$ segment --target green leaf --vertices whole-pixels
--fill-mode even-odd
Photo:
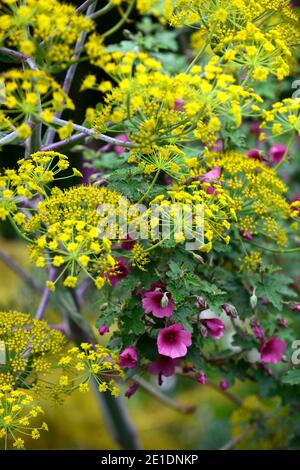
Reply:
[[[283,383],[290,385],[299,385],[300,383],[300,368],[298,369],[293,369],[289,370],[286,374],[283,375],[282,379],[281,379]]]
[[[111,326],[116,318],[117,315],[115,314],[117,313],[115,308],[108,308],[100,314],[96,321],[96,327],[98,328],[102,326],[102,325]]]
[[[263,274],[262,278],[256,286],[256,293],[257,297],[267,297],[274,307],[281,310],[284,299],[287,297],[291,298],[296,297],[296,293],[287,286],[292,283],[292,279],[281,273],[273,274],[275,273],[269,273],[267,274]]]
[[[128,332],[132,331],[134,334],[139,336],[145,332],[145,326],[142,320],[142,313],[141,309],[138,308],[131,312],[130,312],[125,316],[123,318],[124,329]]]

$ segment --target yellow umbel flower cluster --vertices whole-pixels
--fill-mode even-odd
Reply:
[[[167,196],[161,195],[156,197],[151,203],[160,206],[162,214],[171,208],[171,215],[175,223],[176,229],[176,218],[184,216],[188,207],[201,207],[204,212],[191,214],[198,227],[203,227],[203,242],[196,237],[196,241],[202,242],[201,251],[206,252],[210,252],[215,241],[220,240],[229,245],[230,237],[229,233],[232,221],[236,221],[235,206],[234,201],[223,187],[219,183],[209,182],[204,182],[196,178],[191,177],[183,181],[174,183],[167,192]],[[175,236],[175,242],[180,243],[186,240],[185,234],[179,232]],[[192,232],[186,235],[191,236]]]
[[[205,161],[209,168],[218,167],[221,171],[220,181],[233,200],[238,219],[237,226],[243,232],[247,232],[251,235],[265,235],[281,246],[285,246],[287,242],[287,238],[285,230],[282,223],[292,217],[292,213],[289,202],[285,199],[284,195],[287,191],[287,187],[277,175],[273,168],[269,168],[262,163],[256,160],[248,158],[245,154],[235,152],[219,153],[214,153],[206,152]],[[197,163],[192,170],[192,175],[203,172],[202,166]]]
[[[28,158],[19,160],[17,170],[11,169],[6,169],[0,177],[0,220],[5,220],[8,216],[12,216],[15,223],[22,226],[26,220],[25,212],[18,211],[18,207],[25,199],[30,200],[37,195],[45,195],[45,189],[47,185],[54,181],[57,174],[69,167],[69,163],[67,157],[57,152],[52,151],[48,152],[37,152]]]
[[[107,212],[102,213],[100,208],[106,205],[112,206],[118,210],[120,195],[105,188],[100,188],[93,186],[79,186],[62,191],[57,188],[53,189],[49,198],[38,203],[36,214],[29,218],[24,227],[26,232],[32,234],[33,242],[31,249],[31,258],[39,268],[49,264],[58,269],[59,273],[55,282],[48,282],[49,287],[53,290],[56,282],[65,275],[64,285],[68,287],[76,287],[79,273],[83,272],[94,280],[97,288],[101,288],[104,284],[106,275],[114,272],[115,261],[111,253],[110,232],[103,237],[104,230],[114,230],[114,226],[107,224]]]
[[[29,124],[30,120],[29,117],[35,117],[42,120],[46,123],[50,123],[56,111],[62,112],[65,109],[74,109],[73,102],[54,79],[43,71],[37,70],[22,70],[12,69],[0,75],[0,80],[2,80],[5,91],[5,97],[2,108],[2,116],[6,117],[10,123],[12,128],[16,127],[20,138],[25,139],[31,135],[31,128]]]
[[[247,1],[241,0],[192,0],[188,3],[184,0],[177,0],[174,7],[173,13],[170,17],[170,25],[179,26],[188,25],[199,29],[192,39],[193,47],[198,48],[204,43],[208,43],[213,51],[225,61],[247,69],[254,80],[265,80],[270,73],[274,75],[280,80],[289,75],[293,46],[299,42],[300,35],[299,28],[299,19],[295,11],[289,6],[289,2],[279,0],[270,2],[251,0]]]
[[[58,361],[58,366],[62,368],[62,373],[59,380],[59,385],[65,393],[70,393],[76,390],[83,392],[88,392],[92,379],[94,379],[98,386],[99,392],[110,392],[112,396],[119,396],[119,390],[116,384],[117,379],[125,376],[118,363],[118,356],[107,349],[100,345],[95,345],[95,347],[88,343],[81,343],[80,348],[74,347],[68,350],[66,354]]]
[[[25,443],[24,438],[30,438],[35,440],[40,438],[40,430],[48,431],[47,423],[43,422],[38,426],[32,426],[34,419],[44,413],[42,408],[34,403],[33,397],[23,390],[14,390],[10,385],[0,385],[0,440],[4,441],[5,450],[12,446],[17,449],[24,449]]]
[[[224,74],[223,68],[218,65],[218,57],[214,56],[202,70],[200,66],[193,66],[189,73],[182,73],[172,76],[160,71],[161,64],[144,54],[129,54],[122,54],[119,61],[111,72],[118,82],[118,87],[104,89],[105,95],[105,104],[96,117],[94,127],[95,133],[102,132],[108,121],[121,127],[137,145],[148,151],[155,146],[159,145],[178,144],[187,141],[198,139],[204,143],[213,142],[221,128],[223,118],[230,125],[240,127],[242,120],[242,115],[252,114],[251,104],[263,101],[250,89],[248,90],[236,84],[232,75]]]
[[[34,55],[39,48],[42,41],[45,54],[44,58],[47,63],[43,65],[52,71],[56,72],[70,63],[72,57],[75,44],[80,34],[84,32],[87,33],[94,29],[94,25],[92,20],[81,14],[76,13],[76,7],[71,4],[67,5],[56,0],[28,0],[25,2],[20,2],[9,0],[3,0],[0,4],[0,46],[5,45],[12,46],[22,53],[28,56]]]
[[[39,374],[49,372],[54,365],[55,355],[60,354],[65,346],[65,339],[61,332],[50,328],[46,322],[35,320],[28,314],[13,311],[11,312],[0,312],[0,339],[2,347],[0,367],[0,386],[5,385],[11,385],[15,387],[25,387],[27,388],[36,383]]]
[[[250,395],[244,399],[242,406],[238,409],[234,411],[230,419],[232,426],[232,436],[235,438],[245,435],[243,439],[238,442],[237,449],[258,450],[264,450],[279,449],[285,447],[285,443],[287,438],[288,422],[288,408],[283,406],[280,397],[269,398],[261,401],[256,395]],[[268,432],[264,433],[264,427]],[[246,429],[249,432],[245,433]]]
[[[300,98],[286,98],[282,102],[274,103],[271,110],[267,110],[263,111],[262,115],[264,119],[263,123],[261,125],[261,129],[270,129],[273,135],[278,136],[290,132],[295,132],[300,136]]]

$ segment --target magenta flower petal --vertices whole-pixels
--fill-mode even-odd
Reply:
[[[174,359],[176,358],[185,356],[187,353],[187,349],[192,343],[192,338],[191,333],[185,330],[184,329],[181,324],[175,324],[163,329],[159,332],[157,340],[158,350],[160,354],[170,357]]]
[[[282,358],[283,354],[285,351],[287,347],[285,342],[273,336],[269,339],[262,342],[260,349],[261,358],[262,362],[275,364],[279,362]]]
[[[280,144],[275,144],[277,145],[272,146],[270,150],[269,151],[269,155],[273,163],[279,163],[282,159],[286,153],[287,149],[288,148],[284,145]]]
[[[223,335],[225,330],[225,326],[222,321],[216,318],[213,318],[209,319],[205,319],[202,321],[207,330],[208,334],[214,339],[220,339]]]
[[[99,327],[98,331],[101,336],[102,336],[109,332],[109,328],[108,326],[104,324],[105,325],[103,325],[100,327]]]
[[[125,143],[129,141],[129,139],[127,135],[125,134],[119,134],[115,137],[119,140]],[[120,154],[124,153],[125,149],[126,148],[120,145],[116,145],[114,149],[116,153]]]
[[[169,357],[161,355],[159,358],[149,364],[148,369],[149,372],[153,375],[161,375],[167,377],[168,377],[172,376],[175,372],[175,367],[180,364],[178,359],[173,359]]]
[[[170,293],[164,292],[160,290],[155,290],[153,291],[148,291],[144,293],[142,300],[142,306],[145,313],[152,313],[155,317],[159,318],[170,317],[174,310],[174,303]]]
[[[138,358],[136,349],[134,347],[130,346],[130,347],[125,348],[119,357],[119,363],[120,367],[134,368],[137,366],[138,362]]]
[[[117,265],[115,267],[116,274],[111,274],[107,276],[113,288],[115,288],[120,281],[127,276],[130,272],[130,268],[127,264],[124,258],[117,258],[116,261],[117,261]]]
[[[215,180],[219,178],[221,174],[221,169],[218,167],[214,167],[213,169],[208,172],[202,175],[201,176],[201,181],[204,182],[211,182],[211,180]]]

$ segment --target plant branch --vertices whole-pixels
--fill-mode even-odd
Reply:
[[[77,141],[86,136],[86,133],[81,132],[81,133],[76,134],[65,139],[61,141],[56,142],[49,145],[46,145],[42,147],[41,148],[42,151],[47,151],[54,150],[56,149],[64,146]]]
[[[38,70],[38,68],[31,58],[17,51],[4,47],[2,48],[0,48],[0,53],[11,57],[23,63],[27,64],[30,69],[33,70]]]
[[[37,284],[33,278],[28,274],[15,262],[13,258],[12,258],[1,250],[0,251],[0,260],[16,274],[17,274],[19,278],[23,280],[26,284],[34,290],[40,292],[43,290],[41,286]]]
[[[105,38],[113,34],[120,29],[127,20],[129,16],[130,15],[135,3],[135,0],[132,0],[124,14],[124,15],[117,24],[110,29],[102,34],[102,37]]]
[[[66,73],[62,88],[65,93],[69,94],[74,77],[76,71],[78,66],[78,61],[82,52],[83,47],[86,40],[87,34],[86,32],[82,32],[80,35],[78,40],[75,45],[73,57],[74,63],[71,64]],[[53,143],[55,135],[55,129],[48,129],[45,140],[45,145],[47,146]],[[97,4],[97,0],[90,3],[88,7],[86,15],[87,17],[94,12]],[[58,119],[61,116],[62,112],[58,111],[55,115]]]
[[[87,9],[95,0],[87,0],[76,9],[76,13],[81,13]]]
[[[73,129],[86,135],[94,138],[95,139],[99,139],[111,144],[117,145],[121,146],[125,148],[132,148],[137,146],[134,143],[130,142],[125,142],[111,137],[103,134],[95,134],[93,130],[77,124],[73,123],[72,122]],[[58,125],[61,126],[68,124],[68,122],[62,119],[54,117],[52,121],[53,123]]]
[[[3,145],[7,144],[14,140],[17,136],[17,131],[13,131],[2,138],[0,140],[0,146]]]
[[[88,16],[88,18],[93,20],[101,16],[102,16],[108,12],[112,9],[113,9],[115,5],[114,4],[111,0],[109,3],[99,10],[95,12]]]
[[[195,406],[187,406],[182,404],[161,392],[159,389],[148,382],[141,377],[134,376],[134,379],[144,391],[145,391],[168,407],[181,412],[182,413],[187,414],[191,413],[195,411]]]
[[[45,287],[37,310],[35,315],[35,319],[40,320],[41,320],[43,316],[51,293],[49,287]],[[57,269],[51,268],[49,270],[49,276],[48,280],[50,281],[54,281],[56,277],[57,273]]]

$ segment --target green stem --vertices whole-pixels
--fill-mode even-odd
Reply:
[[[285,152],[281,160],[274,168],[275,171],[277,171],[285,162],[288,156],[289,151],[293,143],[294,139],[294,135],[293,133],[289,141]]]
[[[21,238],[28,242],[32,243],[32,240],[28,237],[22,232],[21,231],[11,216],[9,216],[9,220],[16,232]]]
[[[156,182],[160,173],[160,170],[158,170],[153,179],[146,192],[142,197],[137,203],[138,204],[139,204],[143,201],[144,201],[147,196],[148,196]]]
[[[116,25],[104,33],[102,35],[103,38],[105,38],[113,34],[120,29],[127,20],[129,16],[130,15],[135,3],[135,0],[132,0],[124,14],[124,15]]]
[[[109,3],[99,10],[89,15],[88,18],[94,20],[99,17],[109,12],[115,6],[113,2],[109,2]]]
[[[187,74],[191,69],[200,59],[204,53],[208,45],[207,41],[201,48],[193,60],[188,67],[186,71]]]
[[[264,251],[268,251],[274,253],[281,253],[279,254],[286,253],[291,253],[300,252],[300,246],[299,248],[287,249],[274,249],[262,246],[253,242],[249,242],[251,246],[252,245],[258,248],[259,248]]]
[[[187,406],[180,403],[168,396],[161,392],[161,390],[145,380],[141,377],[134,376],[134,380],[139,384],[140,387],[152,396],[165,405],[182,413],[187,414],[191,413],[195,411],[195,406]]]

